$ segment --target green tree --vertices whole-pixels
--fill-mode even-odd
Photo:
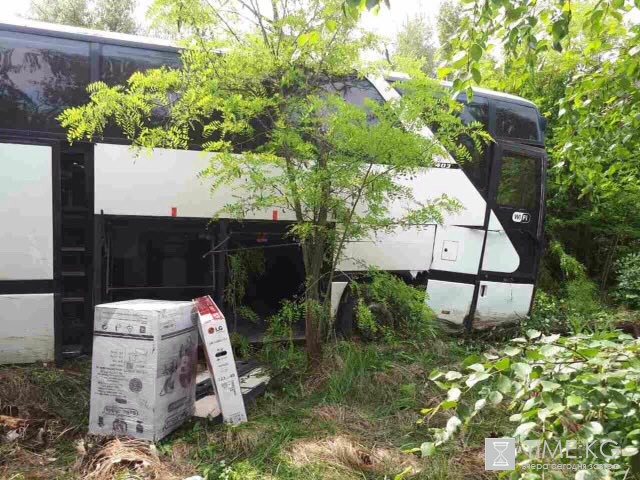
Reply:
[[[34,20],[81,27],[98,29],[116,32],[133,34],[138,30],[134,17],[136,0],[32,0],[28,16]]]
[[[462,89],[478,82],[535,100],[549,121],[546,137],[547,148],[550,155],[548,230],[551,236],[561,241],[570,253],[585,263],[591,276],[596,278],[603,288],[607,286],[616,256],[636,249],[640,238],[640,169],[639,138],[636,132],[639,125],[640,95],[636,86],[640,78],[640,26],[631,11],[635,4],[629,1],[572,2],[557,0],[530,5],[521,0],[474,2],[465,3],[457,35],[452,36],[452,53],[448,65],[441,73],[455,76],[455,88]],[[491,45],[499,43],[504,55],[500,68],[487,69],[482,64]]]
[[[341,0],[274,0],[265,12],[254,2],[157,0],[153,12],[172,24],[186,26],[194,35],[185,42],[180,70],[159,69],[134,74],[124,86],[109,87],[99,82],[90,87],[91,103],[65,111],[60,117],[71,141],[101,135],[109,121],[115,121],[135,146],[185,148],[194,143],[210,154],[210,167],[201,174],[211,180],[213,189],[234,186],[235,194],[218,214],[240,219],[247,215],[278,207],[294,213],[295,222],[289,233],[301,243],[306,279],[305,305],[307,350],[311,361],[318,361],[330,305],[329,285],[347,242],[368,237],[372,232],[433,223],[441,220],[441,210],[458,208],[457,201],[443,196],[418,204],[401,180],[432,164],[434,156],[442,154],[442,147],[426,136],[416,134],[430,119],[429,108],[439,113],[438,123],[442,124],[452,102],[438,92],[438,87],[416,72],[420,94],[380,105],[368,101],[364,109],[347,103],[336,93],[358,79],[355,75],[361,51],[374,45],[373,37],[358,30],[357,19],[344,14]],[[392,216],[388,210],[392,199],[408,205],[403,215]],[[448,112],[452,124],[457,121],[460,129],[441,128],[455,138],[465,128]],[[166,111],[163,121],[153,123],[152,112]]]
[[[444,0],[440,5],[436,21],[437,36],[439,41],[438,56],[441,59],[446,59],[451,56],[452,48],[452,41],[457,33],[461,22],[461,4],[456,0]]]
[[[426,74],[431,76],[435,75],[435,46],[433,40],[434,32],[428,20],[422,13],[411,18],[405,19],[402,28],[397,34],[394,54],[392,60],[397,60],[392,63],[402,63],[403,58],[419,59],[421,70]]]
[[[95,15],[93,27],[102,30],[133,34],[137,32],[138,28],[134,17],[136,5],[136,0],[98,0],[95,5]]]
[[[89,28],[92,23],[89,11],[88,0],[32,0],[28,17],[36,20],[60,24]]]

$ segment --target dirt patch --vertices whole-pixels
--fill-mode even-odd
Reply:
[[[322,439],[305,439],[296,441],[288,450],[287,454],[295,466],[302,466],[312,464],[338,464],[346,469],[358,472],[367,472],[382,475],[395,475],[406,470],[408,476],[417,474],[423,469],[416,457],[403,453],[397,449],[380,446],[367,447],[350,437],[343,435],[338,435]]]

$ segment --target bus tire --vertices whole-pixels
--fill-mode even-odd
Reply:
[[[354,335],[355,327],[356,299],[348,285],[343,293],[343,294],[338,308],[335,325],[336,334],[341,337],[347,339],[351,338]]]

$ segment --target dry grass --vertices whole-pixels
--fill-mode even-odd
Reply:
[[[111,480],[119,475],[126,474],[131,477],[147,480],[171,480],[184,478],[184,471],[171,462],[161,459],[154,445],[144,441],[117,438],[108,441],[93,451],[89,450],[80,460],[77,468],[81,473],[83,479],[90,480]]]
[[[408,475],[416,475],[422,470],[422,466],[416,457],[402,453],[398,449],[379,446],[366,447],[353,438],[343,435],[338,435],[321,439],[305,439],[296,441],[288,450],[287,454],[293,464],[299,467],[316,464],[334,464],[354,472],[371,473],[379,475],[394,475],[406,470]]]

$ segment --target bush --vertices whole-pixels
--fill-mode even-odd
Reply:
[[[434,437],[417,449],[427,456],[470,426],[478,413],[490,405],[509,409],[513,425],[507,435],[520,442],[516,470],[511,478],[540,478],[541,474],[527,471],[526,465],[532,463],[575,463],[567,460],[565,447],[569,441],[582,446],[586,444],[595,445],[590,453],[598,458],[588,458],[588,463],[617,464],[622,468],[614,471],[616,478],[623,477],[627,468],[637,474],[640,443],[640,395],[638,391],[640,341],[619,332],[609,332],[605,334],[564,337],[557,335],[543,336],[540,331],[530,330],[525,338],[512,339],[512,344],[498,352],[468,357],[462,364],[462,371],[432,372],[429,379],[446,392],[447,398],[436,406],[422,411],[431,418],[438,411],[448,411],[450,415],[445,427],[434,429]],[[545,454],[531,448],[531,442],[546,440],[551,449]],[[606,471],[596,471],[594,478],[606,478]],[[562,447],[555,448],[561,441]]]
[[[417,338],[434,337],[437,330],[437,325],[434,314],[425,302],[426,294],[424,288],[417,288],[408,284],[402,279],[390,273],[376,270],[370,270],[367,282],[360,282],[354,283],[354,291],[357,298],[356,315],[356,322],[359,329],[365,336],[391,339],[396,337],[407,338]]]
[[[306,368],[306,356],[303,350],[294,344],[294,328],[296,324],[304,320],[305,309],[304,305],[293,301],[285,300],[281,304],[280,311],[267,319],[268,327],[264,337],[264,343],[260,353],[262,360],[269,364],[275,372],[279,372],[283,370],[294,370],[298,372],[303,372]]]
[[[617,285],[613,293],[613,298],[620,303],[632,309],[636,310],[640,309],[640,253],[633,253],[625,256],[616,263],[616,270],[618,274],[618,280]]]
[[[560,300],[556,297],[540,289],[536,289],[533,306],[530,318],[526,319],[523,324],[524,329],[536,329],[548,334],[551,333],[565,333],[567,330],[566,315],[564,315],[560,308]]]

